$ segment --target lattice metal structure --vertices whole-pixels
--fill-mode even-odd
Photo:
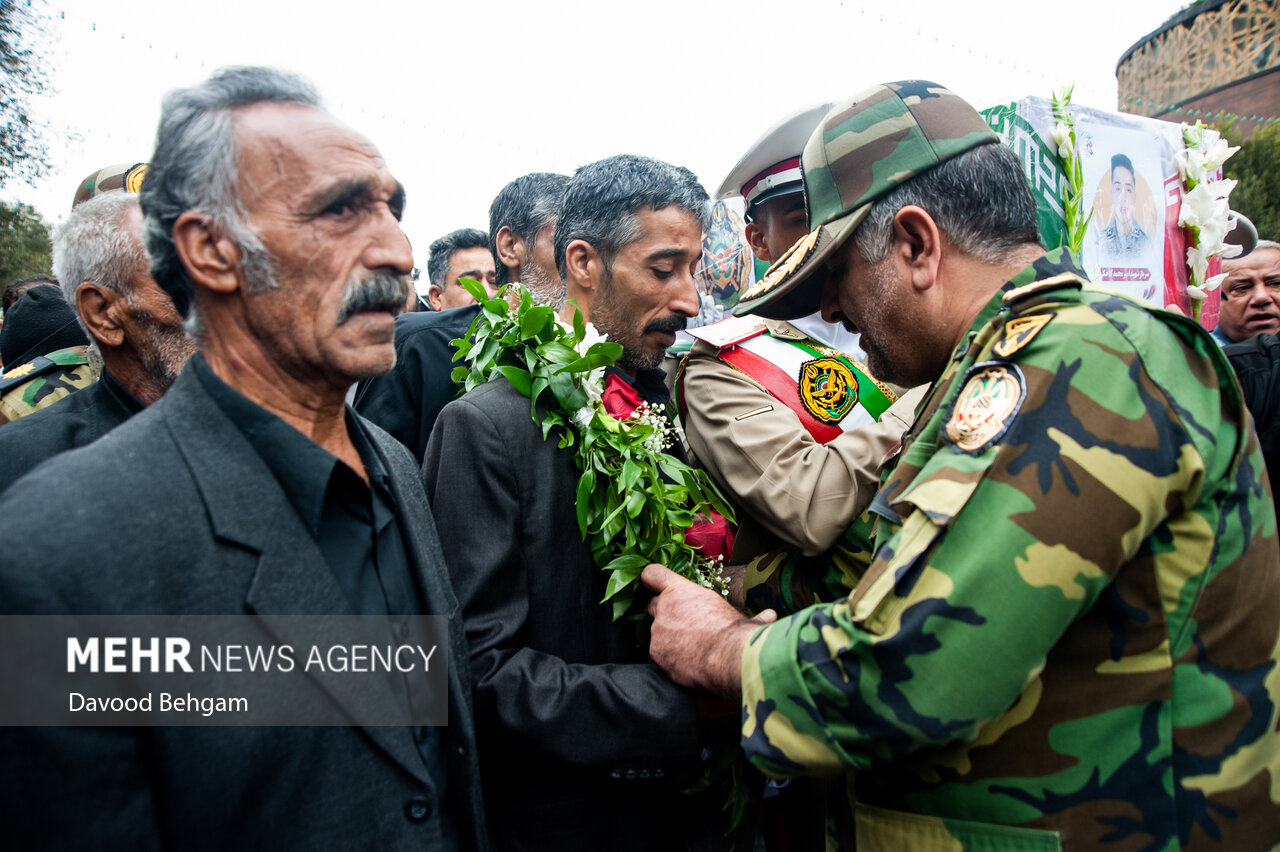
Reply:
[[[1131,47],[1117,64],[1120,111],[1150,116],[1165,116],[1170,113],[1207,114],[1206,106],[1257,123],[1268,123],[1280,110],[1280,69],[1280,0],[1204,0],[1187,8]]]

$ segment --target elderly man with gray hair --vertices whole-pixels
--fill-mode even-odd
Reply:
[[[290,74],[263,68],[232,68],[166,97],[142,200],[152,275],[187,320],[199,350],[165,396],[94,447],[67,452],[25,477],[0,500],[0,528],[7,554],[0,568],[0,597],[14,613],[164,613],[176,615],[252,615],[250,623],[304,655],[306,616],[377,616],[386,638],[420,642],[418,613],[442,612],[449,636],[435,663],[447,665],[447,687],[427,695],[426,677],[345,674],[338,684],[306,665],[300,693],[348,724],[273,727],[15,728],[5,730],[0,769],[8,815],[5,838],[18,848],[228,848],[477,850],[487,848],[471,725],[465,643],[415,462],[398,443],[344,407],[349,385],[391,367],[394,316],[404,307],[413,257],[399,223],[406,195],[373,144],[324,110],[312,85]],[[51,541],[26,533],[47,511],[65,504],[67,481],[77,485],[77,516]],[[386,725],[360,715],[371,692],[409,711],[404,725]],[[447,727],[422,724],[416,707],[447,703]]]
[[[151,278],[142,244],[142,216],[137,194],[116,191],[98,195],[76,207],[54,236],[53,265],[68,304],[74,308],[80,325],[101,355],[103,367],[100,381],[0,430],[0,491],[45,460],[66,451],[89,444],[160,398],[177,376],[194,348],[168,295]]]

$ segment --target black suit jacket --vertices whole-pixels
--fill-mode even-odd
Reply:
[[[0,427],[0,492],[41,463],[61,453],[93,442],[141,410],[142,405],[123,388],[104,369],[100,380],[38,411]]]
[[[359,385],[353,406],[359,413],[382,428],[409,448],[416,460],[422,460],[435,420],[442,408],[457,396],[460,386],[452,380],[454,348],[450,341],[466,336],[480,309],[479,304],[438,312],[414,312],[397,316],[395,336],[396,364],[388,373],[366,380]]]
[[[574,501],[579,475],[571,453],[558,449],[555,434],[546,441],[530,415],[529,402],[504,380],[495,380],[450,403],[440,414],[427,449],[424,473],[446,558],[463,611],[471,653],[478,744],[492,836],[499,849],[598,850],[683,849],[694,806],[669,782],[698,757],[694,698],[648,661],[634,621],[611,621],[611,607],[601,603],[607,582],[578,531]]]
[[[1274,496],[1280,486],[1280,337],[1264,333],[1245,341],[1226,346],[1223,350],[1232,364],[1242,389],[1247,406],[1251,412],[1264,456]],[[1280,502],[1276,508],[1280,515]]]
[[[348,614],[350,607],[309,531],[257,453],[206,393],[189,367],[161,400],[90,446],[63,454],[21,479],[0,500],[0,605],[9,613],[259,614],[270,628],[270,614]],[[411,819],[411,805],[424,796],[426,771],[407,727],[225,728],[14,728],[2,732],[0,779],[6,841],[20,848],[129,849],[392,849],[423,848],[422,824]],[[465,638],[416,467],[402,446],[374,427],[371,436],[391,475],[410,565],[428,611],[450,616],[449,726],[443,730],[462,849],[487,848],[471,717]],[[58,517],[57,535],[31,535],[47,513]]]

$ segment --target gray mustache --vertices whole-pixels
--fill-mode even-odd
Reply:
[[[349,281],[345,288],[337,324],[342,325],[357,313],[366,310],[385,310],[396,316],[402,312],[409,294],[409,283],[407,278],[379,272],[363,279],[354,279]]]

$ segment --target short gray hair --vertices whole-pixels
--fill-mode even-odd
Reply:
[[[490,249],[490,238],[485,232],[475,228],[463,228],[451,232],[430,243],[427,268],[429,283],[443,290],[446,286],[448,269],[454,252],[461,250],[477,248]]]
[[[565,278],[567,246],[579,238],[590,244],[600,256],[606,273],[610,272],[613,259],[620,249],[642,237],[637,214],[644,208],[657,211],[673,205],[694,215],[705,232],[710,227],[711,207],[708,194],[691,170],[653,159],[632,155],[618,155],[578,168],[570,182],[561,205],[554,236],[555,260],[561,277]]]
[[[132,303],[136,296],[133,284],[134,277],[140,269],[145,269],[147,260],[141,244],[128,222],[131,212],[141,213],[138,194],[114,191],[96,196],[76,206],[54,234],[52,250],[52,266],[67,302],[73,309],[82,327],[89,333],[78,313],[76,293],[81,283],[90,281],[119,293]]]
[[[893,243],[893,219],[903,207],[915,205],[927,211],[955,249],[983,263],[997,264],[1006,260],[1012,252],[1023,246],[1040,242],[1034,199],[1016,154],[1001,144],[988,144],[972,149],[906,181],[875,203],[852,237],[864,262],[875,263],[886,257]]]
[[[499,287],[509,284],[507,267],[498,261],[497,234],[504,225],[524,241],[527,251],[531,254],[539,231],[558,213],[565,189],[570,181],[569,176],[553,173],[529,173],[508,183],[492,201],[489,212],[489,246],[496,263],[496,281]]]
[[[195,86],[170,92],[164,97],[155,148],[141,191],[145,247],[151,259],[151,275],[169,295],[182,316],[192,315],[194,286],[173,244],[173,227],[179,216],[190,209],[203,212],[240,247],[247,283],[261,290],[275,285],[274,266],[258,235],[248,226],[238,197],[237,156],[232,112],[237,108],[265,102],[292,103],[320,108],[320,97],[312,85],[297,75],[265,67],[233,67],[219,70],[208,80]]]

